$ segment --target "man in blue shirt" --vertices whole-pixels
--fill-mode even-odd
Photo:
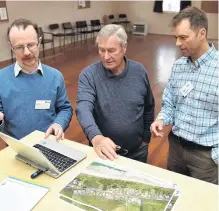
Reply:
[[[45,137],[46,138],[51,134],[55,135],[57,139],[64,138],[64,132],[68,127],[72,117],[72,107],[68,98],[63,77],[59,71],[51,67],[42,64],[38,58],[39,54],[41,38],[39,32],[37,24],[27,19],[17,19],[8,27],[8,38],[10,46],[14,53],[16,58],[16,63],[4,68],[0,72],[0,118],[1,130],[5,133],[18,139],[22,138],[35,130],[46,132]]]
[[[176,44],[180,49],[183,56],[174,63],[170,79],[164,90],[163,97],[162,108],[155,121],[151,126],[152,133],[155,137],[159,136],[163,136],[162,130],[164,125],[172,124],[172,131],[169,135],[169,153],[167,167],[170,170],[190,176],[216,184],[218,183],[218,63],[218,52],[213,45],[208,43],[207,38],[208,22],[206,14],[198,8],[193,7],[184,9],[175,16],[172,21],[173,33],[176,38]]]
[[[101,158],[114,160],[117,156],[117,153],[124,155],[129,158],[143,162],[147,161],[148,144],[151,136],[150,131],[150,125],[154,119],[154,100],[146,71],[142,64],[131,60],[124,56],[126,52],[127,44],[127,35],[123,27],[115,24],[109,24],[102,28],[97,37],[97,43],[101,60],[85,68],[81,73],[79,77],[79,81],[77,103],[77,108],[76,112],[78,120],[90,143],[96,152]]]

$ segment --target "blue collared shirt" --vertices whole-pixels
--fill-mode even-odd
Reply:
[[[178,136],[195,143],[206,146],[212,146],[212,159],[218,164],[218,69],[219,65],[218,58],[218,53],[213,44],[210,44],[210,49],[193,63],[188,57],[182,57],[174,63],[171,76],[164,90],[161,110],[157,117],[157,119],[163,120],[164,125],[173,124],[173,133]],[[180,89],[189,81],[193,88],[185,97],[183,95]]]

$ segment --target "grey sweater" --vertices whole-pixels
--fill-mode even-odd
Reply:
[[[89,141],[91,141],[94,136],[98,135],[102,135],[111,139],[117,144],[131,151],[133,151],[139,147],[143,140],[149,142],[150,140],[150,126],[154,119],[154,100],[146,71],[142,64],[130,60],[125,57],[126,67],[120,75],[114,75],[111,71],[106,69],[100,61],[87,67],[80,73],[79,80],[77,102],[77,108],[76,112],[78,120]]]

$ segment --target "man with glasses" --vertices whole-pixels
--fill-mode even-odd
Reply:
[[[88,139],[96,152],[101,158],[114,160],[117,156],[117,154],[124,155],[129,158],[146,163],[147,162],[148,146],[150,139],[150,125],[154,119],[154,100],[146,71],[143,65],[137,62],[130,60],[125,56],[127,45],[127,34],[122,26],[114,24],[110,24],[103,27],[98,34],[96,42],[98,46],[101,61],[91,65],[82,71],[79,78],[79,83],[77,101],[77,109],[76,111],[77,117]]]
[[[39,32],[37,24],[27,19],[17,19],[9,26],[7,34],[9,43],[16,57],[16,62],[13,64],[0,70],[0,118],[1,130],[5,133],[18,139],[23,137],[35,130],[46,132],[45,137],[46,138],[51,134],[55,135],[57,139],[64,138],[64,132],[68,127],[72,117],[72,107],[67,95],[65,84],[62,74],[57,70],[41,63],[39,59],[39,54],[41,38]]]

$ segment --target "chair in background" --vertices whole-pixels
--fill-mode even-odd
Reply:
[[[109,15],[108,17],[110,21],[111,24],[120,24],[120,22],[119,21],[115,21],[115,19],[114,15]]]
[[[93,33],[93,39],[95,36],[95,32],[99,32],[101,28],[101,25],[100,20],[96,19],[98,20],[90,20],[91,25],[91,29]]]
[[[64,38],[66,35],[65,34],[60,32],[59,25],[60,24],[55,23],[54,24],[50,24],[49,27],[50,30],[53,35],[53,37],[58,37],[59,39],[59,44],[60,42],[59,46],[61,47],[61,40],[62,36]]]
[[[120,24],[124,24],[125,26],[126,32],[127,30],[128,24],[132,23],[127,19],[127,15],[125,14],[119,14],[119,22]]]
[[[86,21],[76,21],[76,26],[77,34],[78,32],[81,36],[81,41],[82,43],[82,34],[84,39],[83,40],[87,40],[87,35],[90,34],[91,34],[92,37],[93,31],[88,29],[88,26]]]
[[[104,15],[103,18],[103,24],[106,25],[111,23],[109,17],[110,16]]]
[[[71,37],[71,44],[72,42],[72,38],[74,39],[74,46],[75,44],[75,38],[76,36],[78,42],[78,35],[80,34],[74,31],[74,27],[72,26],[71,22],[64,22],[66,23],[62,23],[62,25],[64,32],[65,36],[64,37],[64,46],[65,44],[65,39],[68,35],[69,36]]]
[[[39,27],[39,33],[41,38],[42,38],[41,42],[43,50],[43,57],[45,57],[45,44],[51,43],[51,47],[53,52],[53,54],[55,54],[54,41],[53,34],[49,32],[43,32],[42,27]],[[45,38],[45,34],[46,34],[50,35],[50,39],[49,37]]]

